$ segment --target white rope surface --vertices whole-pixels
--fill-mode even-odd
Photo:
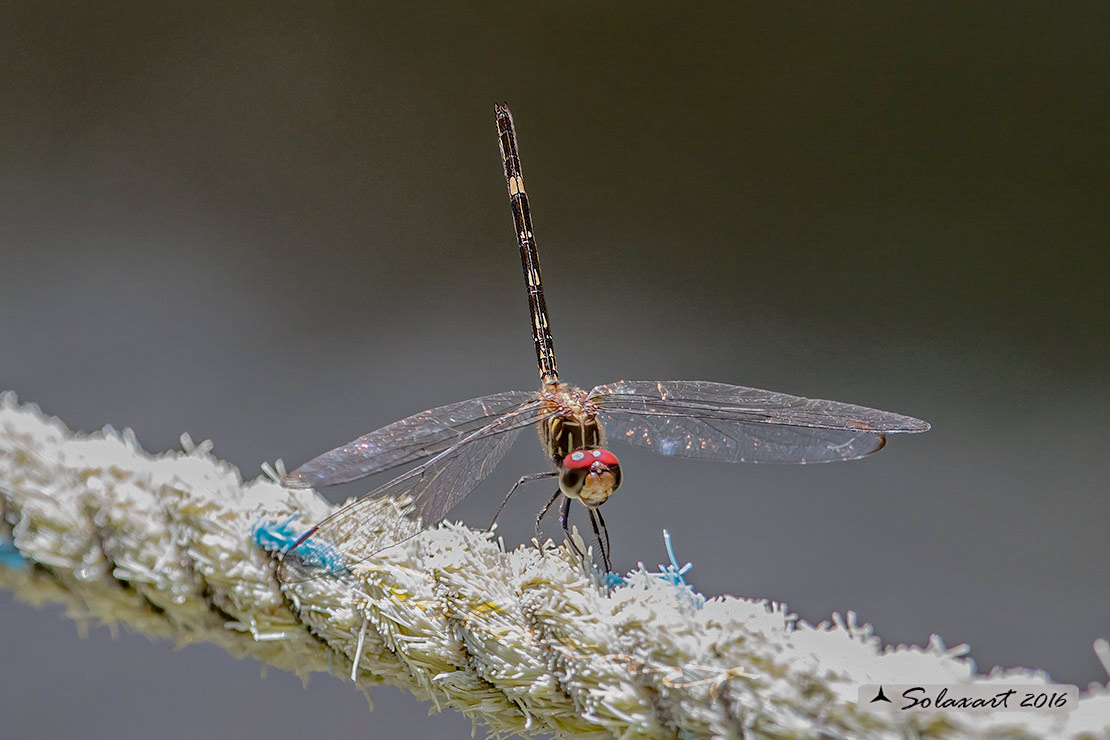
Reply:
[[[283,586],[274,578],[274,547],[285,529],[302,530],[334,509],[311,490],[286,490],[267,476],[243,483],[237,470],[213,457],[207,445],[156,455],[146,454],[129,433],[76,434],[10,395],[0,397],[0,537],[19,554],[0,560],[0,584],[30,603],[62,602],[73,619],[117,625],[182,644],[200,640],[302,675],[316,670],[354,675],[356,686],[392,683],[441,708],[458,710],[495,733],[600,738],[1097,738],[1110,739],[1110,691],[1090,686],[1073,713],[877,714],[856,708],[857,688],[863,683],[994,681],[1027,684],[1045,682],[1044,674],[1021,670],[976,677],[964,647],[948,650],[936,636],[924,647],[881,648],[870,627],[857,625],[853,616],[816,627],[801,623],[775,604],[727,596],[701,600],[687,587],[646,572],[635,572],[610,591],[603,577],[564,547],[523,547],[504,553],[488,534],[447,524],[367,560],[351,575]]]

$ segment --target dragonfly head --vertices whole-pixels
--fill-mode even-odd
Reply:
[[[592,508],[604,504],[621,483],[621,472],[619,462],[614,454],[604,449],[575,450],[564,458],[560,467],[559,483],[562,493],[570,498],[578,500],[585,505]]]

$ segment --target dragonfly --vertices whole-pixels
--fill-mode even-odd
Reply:
[[[883,449],[888,434],[925,432],[931,425],[913,417],[855,405],[708,381],[617,381],[585,390],[560,380],[543,290],[538,253],[512,116],[506,104],[494,107],[504,173],[524,275],[541,388],[537,391],[506,391],[421,411],[324,453],[284,476],[286,487],[320,487],[352,481],[409,464],[419,464],[344,507],[305,532],[283,556],[278,575],[284,582],[297,582],[350,567],[437,524],[493,471],[525,428],[535,427],[551,469],[522,476],[503,499],[498,514],[522,484],[556,477],[558,485],[536,518],[537,535],[546,513],[561,499],[559,520],[571,546],[578,550],[567,526],[571,505],[575,500],[585,507],[606,571],[611,570],[609,535],[601,509],[622,484],[622,467],[607,443],[619,442],[670,456],[728,462],[820,463],[861,458]],[[382,496],[407,501],[404,517],[380,505]],[[382,541],[367,545],[372,532],[382,534]]]

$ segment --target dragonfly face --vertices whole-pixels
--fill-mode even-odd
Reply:
[[[559,483],[561,492],[569,498],[578,500],[589,508],[595,508],[605,503],[621,484],[621,472],[619,462],[613,453],[605,449],[592,449],[590,450],[577,450],[566,456],[559,464]]]

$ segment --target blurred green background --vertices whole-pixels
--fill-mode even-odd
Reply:
[[[967,642],[981,671],[996,665],[1041,667],[1062,683],[1107,682],[1090,645],[1110,633],[1108,520],[1110,242],[1110,7],[1103,3],[630,3],[342,5],[336,4],[9,3],[0,14],[0,384],[80,429],[131,425],[148,450],[172,448],[186,431],[253,476],[260,461],[282,457],[290,464],[426,407],[537,383],[521,276],[497,149],[491,104],[508,100],[515,115],[562,375],[584,387],[621,378],[706,379],[848,401],[918,416],[935,425],[927,435],[893,440],[879,456],[852,464],[790,468],[701,464],[620,448],[626,483],[606,509],[618,569],[664,561],[661,528],[669,528],[699,590],[781,600],[812,623],[851,608],[888,643]],[[6,675],[0,703],[7,738],[110,738],[411,733],[469,734],[471,724],[454,713],[426,719],[426,707],[391,689],[379,689],[375,713],[344,683],[322,676],[309,685],[199,645],[182,651],[101,630],[82,640],[56,607],[37,611],[0,593]],[[527,438],[457,515],[482,527],[512,480],[545,464]],[[508,544],[526,541],[546,488],[516,499],[500,523]]]

